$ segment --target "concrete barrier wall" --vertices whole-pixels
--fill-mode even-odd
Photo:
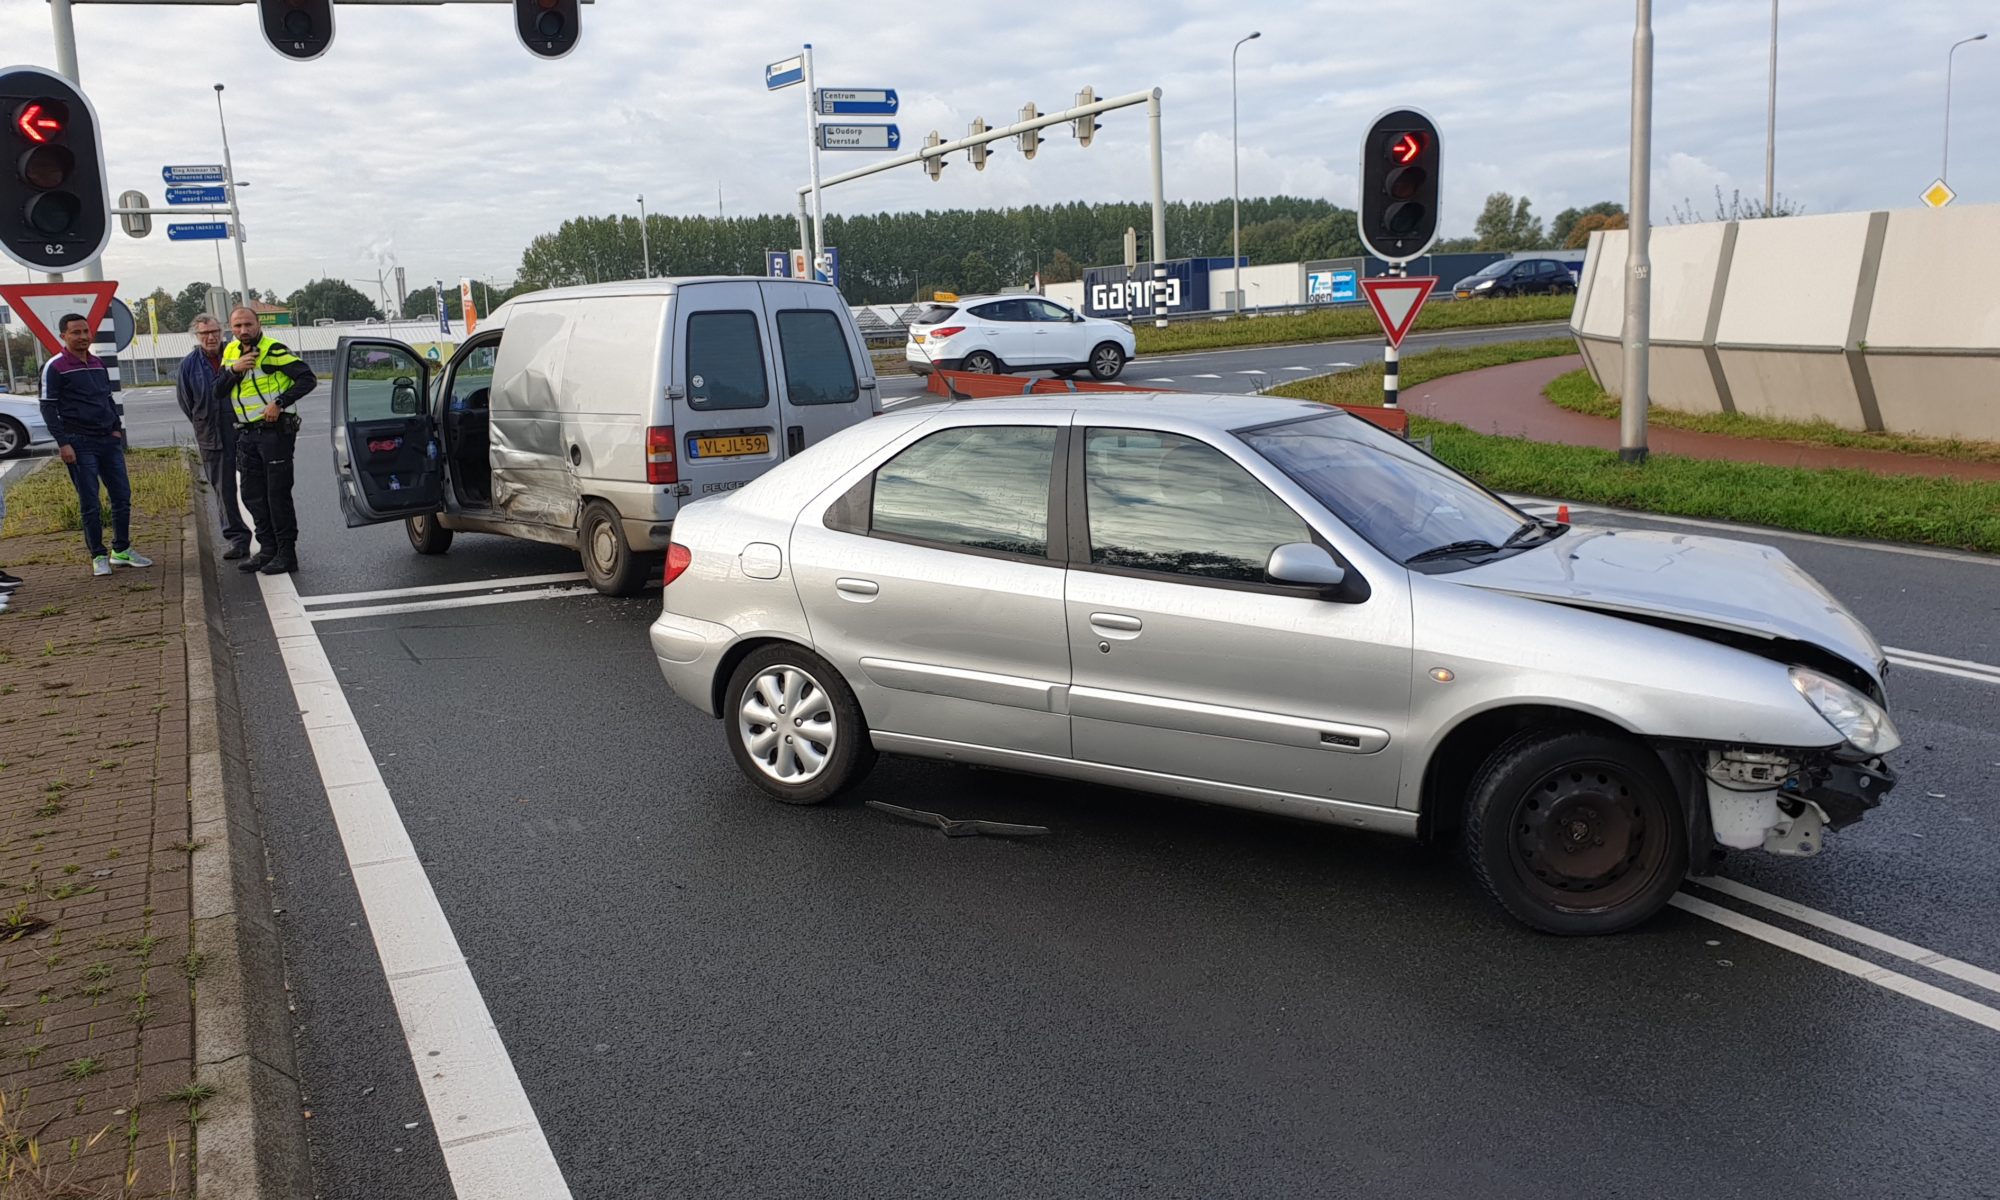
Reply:
[[[2000,441],[2000,301],[1990,277],[2000,258],[2000,206],[1969,206],[1951,210],[1860,213],[1655,228],[1651,241],[1651,403],[1684,412],[1735,412],[1794,420],[1824,420],[1847,428]],[[1608,393],[1622,390],[1625,230],[1593,233],[1572,329],[1589,368]]]

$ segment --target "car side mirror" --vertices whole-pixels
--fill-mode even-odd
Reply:
[[[1275,547],[1267,561],[1266,576],[1268,582],[1316,588],[1324,592],[1332,592],[1342,588],[1347,578],[1347,573],[1324,547],[1311,543],[1291,543]]]
[[[391,412],[396,415],[417,415],[420,411],[420,396],[414,379],[407,377],[397,377],[392,383]]]

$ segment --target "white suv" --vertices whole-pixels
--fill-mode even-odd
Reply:
[[[968,297],[955,302],[934,304],[911,323],[905,357],[917,374],[928,374],[933,368],[986,373],[1045,370],[1066,378],[1086,369],[1096,380],[1114,380],[1135,353],[1135,336],[1126,323],[1084,316],[1059,303],[1034,295]]]

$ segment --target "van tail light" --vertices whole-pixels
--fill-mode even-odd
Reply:
[[[965,330],[965,326],[946,326],[933,329],[929,331],[929,337],[936,339],[942,339],[951,337]]]
[[[648,427],[646,434],[647,483],[652,484],[673,484],[678,482],[674,429],[670,426],[660,427]]]
[[[662,586],[671,584],[691,566],[691,551],[686,547],[678,543],[670,543],[667,551]]]

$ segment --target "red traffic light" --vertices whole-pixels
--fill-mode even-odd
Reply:
[[[1423,153],[1426,145],[1426,140],[1423,134],[1414,132],[1405,132],[1389,146],[1389,154],[1392,160],[1400,164],[1408,165]]]
[[[67,122],[67,107],[57,101],[42,99],[23,104],[17,108],[13,124],[17,131],[36,144],[45,144],[62,138]]]

